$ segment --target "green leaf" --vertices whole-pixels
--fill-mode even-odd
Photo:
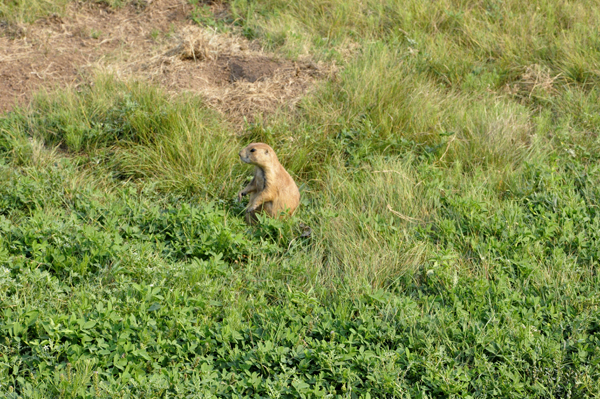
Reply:
[[[148,312],[152,312],[157,310],[161,308],[163,306],[159,303],[154,303],[148,308]]]
[[[95,320],[88,320],[82,327],[82,329],[86,330],[87,329],[93,328],[97,323],[97,321]]]

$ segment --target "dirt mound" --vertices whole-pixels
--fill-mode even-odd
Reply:
[[[293,106],[313,84],[315,80],[333,72],[332,66],[317,64],[307,60],[293,61],[277,58],[272,55],[264,53],[257,44],[234,35],[220,35],[200,27],[191,25],[182,29],[177,37],[169,41],[173,47],[165,51],[157,49],[157,54],[149,58],[147,53],[132,53],[129,62],[111,66],[121,68],[118,72],[122,75],[143,76],[152,81],[159,83],[173,92],[186,91],[198,93],[205,97],[210,104],[225,114],[235,123],[241,123],[245,120],[252,121],[257,114],[268,114],[282,106]]]
[[[128,59],[118,64],[106,65],[109,69],[116,70],[122,76],[143,76],[147,79],[159,83],[172,92],[188,91],[200,94],[213,106],[225,114],[235,123],[241,123],[245,120],[252,121],[257,114],[269,114],[283,105],[293,106],[313,85],[314,81],[333,72],[335,68],[330,65],[316,64],[308,60],[291,61],[263,52],[258,44],[235,35],[222,35],[195,25],[187,25],[160,46],[151,55],[143,49],[131,52]]]
[[[248,60],[235,57],[229,60],[230,80],[232,82],[243,80],[253,83],[259,80],[264,80],[273,76],[278,69],[280,69],[281,64],[278,62],[265,57],[258,57]]]
[[[267,114],[284,105],[293,105],[313,84],[315,80],[332,72],[334,67],[314,63],[309,60],[293,61],[278,58],[262,51],[258,44],[234,35],[223,35],[197,25],[189,18],[193,8],[187,0],[155,0],[151,2],[137,2],[121,9],[116,10],[94,3],[72,3],[66,17],[53,16],[26,26],[5,23],[0,25],[0,113],[9,110],[17,103],[26,104],[33,92],[42,87],[53,87],[84,82],[97,71],[109,71],[123,78],[146,79],[161,85],[172,92],[190,91],[204,96],[208,102],[235,122],[254,119],[257,114]]]

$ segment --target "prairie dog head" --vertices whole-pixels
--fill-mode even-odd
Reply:
[[[239,152],[240,159],[245,163],[252,164],[260,167],[264,167],[269,165],[278,160],[276,155],[273,149],[269,145],[262,143],[251,143],[246,147]]]

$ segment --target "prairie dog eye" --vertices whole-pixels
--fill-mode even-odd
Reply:
[[[250,152],[253,152],[251,153],[255,152],[255,149],[251,149]]]

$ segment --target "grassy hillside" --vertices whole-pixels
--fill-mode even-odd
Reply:
[[[258,40],[266,48],[293,59],[305,55],[340,66],[340,72],[319,86],[296,106],[249,125],[240,133],[201,99],[182,94],[174,98],[150,84],[103,75],[77,88],[41,93],[27,106],[0,116],[0,392],[7,398],[170,398],[174,397],[279,398],[591,398],[600,396],[600,87],[600,9],[594,1],[461,1],[333,0],[327,1],[231,0],[227,19],[212,21],[204,8],[202,23]],[[270,142],[301,188],[302,205],[289,221],[264,220],[255,228],[246,227],[235,195],[252,172],[237,160],[237,151],[251,141]],[[0,17],[23,24],[23,1],[0,5]],[[65,2],[39,2],[39,13],[53,12]],[[311,237],[303,236],[303,224],[311,227]]]

